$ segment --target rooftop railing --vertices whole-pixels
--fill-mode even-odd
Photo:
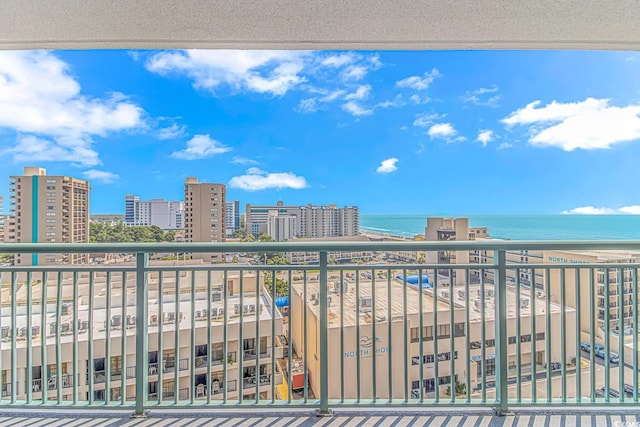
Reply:
[[[210,406],[239,408],[247,405],[315,408],[324,415],[332,408],[379,405],[405,407],[470,405],[493,408],[501,414],[516,406],[638,405],[638,263],[583,262],[579,256],[559,263],[516,263],[506,259],[510,251],[596,251],[619,250],[640,252],[640,242],[524,242],[475,240],[447,242],[325,242],[225,244],[0,244],[0,253],[50,254],[98,253],[133,254],[133,263],[108,264],[12,266],[0,268],[1,294],[0,327],[2,334],[0,358],[2,393],[0,407],[51,405],[78,407],[106,405],[131,409],[139,416],[149,408]],[[268,264],[192,264],[188,262],[149,263],[151,253],[226,253],[264,261]],[[455,252],[460,263],[466,251],[490,251],[492,264],[437,263],[439,251]],[[308,265],[269,265],[270,253],[317,253],[317,263]],[[370,253],[376,258],[365,264],[330,264],[332,252]],[[629,279],[617,286],[599,287],[597,277],[612,272]],[[46,388],[32,368],[49,366]],[[149,363],[150,351],[155,360],[173,360],[172,367]],[[525,274],[542,281],[533,290]],[[96,369],[95,359],[102,359],[103,369]]]

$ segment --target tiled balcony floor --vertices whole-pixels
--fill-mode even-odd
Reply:
[[[423,413],[411,412],[338,412],[331,417],[326,418],[309,415],[308,411],[298,413],[290,412],[283,414],[245,411],[241,414],[217,414],[192,410],[166,412],[153,410],[146,419],[129,419],[129,412],[116,412],[104,413],[98,410],[83,412],[54,410],[46,412],[35,409],[30,411],[3,411],[0,415],[0,427],[78,426],[87,427],[109,427],[130,426],[143,427],[186,426],[190,427],[211,426],[229,427],[242,426],[252,427],[265,426],[324,426],[357,427],[373,426],[377,427],[432,426],[486,427],[491,426],[526,426],[530,427],[545,426],[598,426],[619,427],[636,425],[640,426],[640,411],[593,410],[592,412],[562,412],[546,413],[542,411],[521,410],[505,417],[497,417],[488,412],[472,412],[468,413],[430,410]]]

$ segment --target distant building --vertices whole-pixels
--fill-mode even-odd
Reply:
[[[226,236],[229,237],[235,232],[240,229],[240,213],[239,200],[232,201],[226,202],[225,207],[225,216],[226,232]]]
[[[5,223],[4,206],[4,200],[2,196],[0,196],[0,243],[4,242],[4,227]]]
[[[166,230],[178,230],[184,228],[184,203],[180,201],[169,201],[162,199],[153,199],[146,201],[141,201],[138,196],[132,195],[125,195],[125,224],[132,226],[150,226],[154,225]]]
[[[45,168],[33,167],[24,167],[24,176],[10,176],[11,204],[13,208],[13,213],[7,222],[7,241],[19,243],[87,243],[89,239],[89,197],[90,189],[88,181],[66,176],[47,176]],[[66,264],[87,263],[88,254],[48,254],[16,254],[15,265],[20,266],[47,264]]]
[[[218,183],[199,183],[197,178],[187,178],[184,189],[185,211],[185,229],[184,242],[226,242],[225,216],[226,204],[226,186]],[[223,253],[203,254],[193,253],[191,259],[201,259],[212,262],[218,262],[224,260]]]
[[[286,233],[289,238],[333,237],[354,236],[359,235],[359,214],[357,206],[350,206],[339,208],[335,205],[315,206],[311,204],[303,206],[285,206],[281,200],[276,205],[258,206],[246,205],[245,214],[245,231],[256,236],[267,232],[276,241],[282,227],[289,227],[293,231]],[[293,218],[293,222],[289,219],[280,221],[272,218],[279,217]],[[271,234],[270,229],[275,235]]]

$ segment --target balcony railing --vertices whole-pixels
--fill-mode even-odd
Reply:
[[[323,414],[330,409],[357,405],[438,406],[474,405],[495,408],[500,414],[515,406],[594,405],[638,406],[638,264],[628,263],[544,263],[545,257],[528,264],[507,262],[507,251],[640,251],[640,242],[525,242],[476,240],[440,242],[324,242],[231,244],[0,244],[0,253],[74,254],[99,253],[133,254],[134,264],[14,266],[0,268],[0,281],[4,284],[0,314],[3,385],[0,407],[80,402],[90,405],[105,405],[93,397],[102,393],[138,414],[150,408],[191,406],[194,402],[225,406],[251,401],[262,406],[292,405],[317,408]],[[271,253],[315,253],[315,265],[213,264],[177,262],[173,265],[155,265],[148,261],[150,253],[239,253],[263,259]],[[381,256],[370,264],[329,264],[329,253],[405,254],[394,259],[420,259],[406,253],[446,253],[461,253],[467,251],[487,251],[492,264],[385,263]],[[63,363],[71,371],[52,382],[33,378],[33,363],[61,368]],[[115,356],[131,381],[120,383],[122,372],[89,370],[94,360],[104,358],[106,370]],[[606,287],[598,286],[598,274],[623,276],[632,279]],[[149,352],[176,355],[163,364],[149,363]],[[525,272],[541,282],[533,289],[520,275]],[[599,312],[598,306],[607,307],[609,322]],[[243,350],[246,340],[253,340],[255,348]],[[162,395],[148,390],[169,390]]]

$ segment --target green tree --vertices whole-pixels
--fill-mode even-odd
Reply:
[[[280,278],[276,278],[276,284],[275,291],[276,297],[281,296],[287,296],[289,291],[289,286],[288,282]],[[264,272],[264,277],[265,287],[267,291],[270,296],[272,295],[272,274],[269,272]]]
[[[466,395],[466,384],[455,380],[455,385],[454,383],[455,388],[456,396]],[[446,391],[447,395],[451,396],[451,386],[448,386]]]

